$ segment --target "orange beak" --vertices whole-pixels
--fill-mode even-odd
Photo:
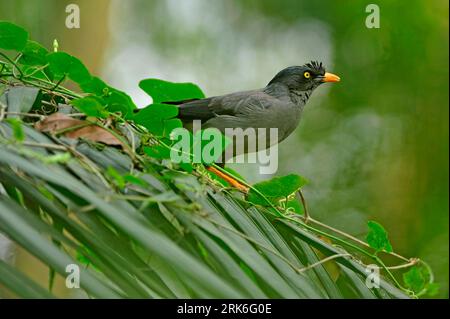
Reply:
[[[340,81],[340,77],[334,74],[326,72],[324,75],[322,82],[338,82]]]

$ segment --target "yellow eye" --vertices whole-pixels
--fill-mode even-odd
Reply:
[[[306,71],[305,73],[304,71],[304,77],[307,79],[309,79],[311,75],[310,72]]]

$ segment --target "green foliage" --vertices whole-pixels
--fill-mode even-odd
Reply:
[[[33,66],[42,66],[46,64],[47,60],[48,50],[35,41],[28,40],[25,47],[22,51],[23,54],[19,60],[19,63],[26,65]]]
[[[152,97],[154,103],[159,103],[203,98],[204,94],[203,93],[198,86],[192,83],[174,83],[157,79],[146,79],[139,82],[139,87]]]
[[[9,118],[5,120],[11,125],[14,139],[19,142],[23,142],[25,138],[25,135],[22,126],[22,122],[20,119],[14,118]]]
[[[60,163],[61,164],[65,164],[69,162],[72,157],[70,153],[68,152],[62,152],[64,153],[60,153],[52,155],[47,156],[43,158],[43,162],[49,164],[56,164]]]
[[[56,79],[61,79],[67,76],[69,78],[75,82],[79,84],[84,83],[90,81],[91,77],[89,72],[82,62],[78,59],[66,53],[62,52],[56,52],[48,54],[47,59],[49,66],[50,70],[53,74]]]
[[[86,93],[91,93],[97,96],[107,96],[109,92],[110,88],[109,87],[104,81],[97,77],[93,76],[94,77],[91,77],[89,81],[84,82],[80,84],[81,89]]]
[[[7,22],[0,22],[0,48],[19,51],[21,55],[18,61],[18,65],[23,65],[22,70],[19,68],[20,76],[29,82],[35,83],[34,91],[38,87],[57,92],[67,93],[68,90],[59,87],[66,80],[71,80],[79,85],[83,92],[92,94],[90,97],[83,97],[75,94],[73,97],[78,97],[79,99],[73,102],[81,112],[85,112],[89,116],[107,117],[109,113],[120,113],[123,117],[128,119],[132,117],[133,111],[136,107],[130,97],[125,93],[111,87],[97,77],[91,75],[90,73],[81,61],[75,57],[65,52],[50,52],[38,43],[28,39],[28,34],[22,29],[14,25]],[[13,70],[3,67],[2,71],[6,73]],[[17,65],[11,65],[12,68],[17,67]],[[171,126],[178,126],[172,122]]]
[[[170,151],[167,147],[160,145],[154,145],[152,146],[145,146],[144,148],[144,152],[149,156],[158,159],[169,159],[170,157]]]
[[[27,42],[28,37],[28,33],[22,28],[13,24],[8,22],[0,21],[0,49],[21,51],[25,46]]]
[[[117,112],[122,114],[124,118],[129,119],[133,118],[133,112],[136,108],[136,106],[129,96],[125,93],[121,91],[107,85],[104,81],[97,77],[93,76],[87,81],[80,84],[80,88],[86,93],[90,93],[94,96],[98,98],[105,107],[109,112]]]
[[[105,118],[109,116],[109,112],[105,111],[105,106],[100,103],[99,99],[94,96],[88,96],[86,97],[72,100],[71,103],[73,105],[81,112],[87,115],[88,116],[96,117]]]
[[[230,144],[230,139],[224,135],[218,130],[214,128],[206,128],[208,129],[199,130],[194,133],[191,137],[192,138],[191,151],[193,155],[192,159],[196,163],[202,163],[208,165],[216,162],[222,155],[225,150]]]
[[[260,193],[264,194],[273,204],[278,204],[280,200],[285,200],[296,192],[307,183],[306,179],[298,175],[290,174],[282,177],[275,177],[270,180],[261,182],[253,185],[253,189],[251,189],[248,195],[248,201],[254,204],[267,206],[267,201],[261,197]],[[259,193],[255,192],[256,189]]]
[[[409,271],[403,274],[403,279],[406,287],[416,292],[419,292],[424,288],[427,281],[421,269],[423,268],[416,267],[412,267]]]
[[[182,123],[179,119],[175,119],[178,113],[178,108],[172,105],[158,104],[152,104],[141,110],[135,115],[133,117],[134,122],[143,126],[147,128],[149,131],[157,136],[163,136],[168,137],[172,130],[179,127],[182,127]]]
[[[387,233],[382,225],[374,221],[368,221],[367,226],[368,224],[369,231],[366,238],[367,243],[378,252],[383,250],[387,252],[392,252],[393,250],[390,242],[388,238],[388,234]]]
[[[439,285],[433,282],[431,279],[432,274],[430,273],[430,269],[426,266],[414,266],[407,272],[403,274],[403,281],[406,287],[414,292],[418,296],[425,295],[425,294],[431,297],[435,296],[439,290]]]

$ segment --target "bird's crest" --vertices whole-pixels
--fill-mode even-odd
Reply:
[[[323,75],[325,73],[325,69],[322,63],[323,62],[316,61],[312,61],[309,63],[307,63],[304,65],[313,70],[317,73]]]

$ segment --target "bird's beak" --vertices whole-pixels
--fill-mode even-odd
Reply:
[[[323,77],[322,80],[322,82],[338,82],[340,81],[340,77],[334,74],[326,72]]]

